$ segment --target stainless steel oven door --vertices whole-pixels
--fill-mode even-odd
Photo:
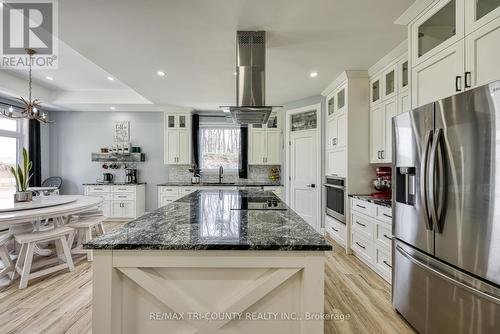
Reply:
[[[345,187],[337,185],[325,184],[326,190],[326,214],[332,217],[345,224]]]

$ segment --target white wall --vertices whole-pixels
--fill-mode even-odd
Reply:
[[[157,184],[168,180],[168,167],[163,164],[163,113],[157,112],[69,112],[51,112],[50,119],[54,122],[50,124],[49,145],[48,151],[43,149],[44,157],[49,159],[49,175],[54,176],[61,176],[63,180],[62,194],[83,194],[82,183],[91,183],[102,178],[103,170],[100,163],[91,161],[91,153],[99,151],[100,147],[106,147],[113,143],[113,129],[115,121],[130,121],[130,134],[132,145],[141,147],[146,156],[146,162],[138,163],[139,175],[139,181],[146,182],[146,210],[151,211],[157,208]],[[118,178],[123,171],[115,172]],[[44,159],[42,165],[48,164]]]

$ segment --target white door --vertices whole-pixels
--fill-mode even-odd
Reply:
[[[281,163],[281,149],[280,132],[278,131],[267,131],[267,149],[266,164],[271,165],[277,165]]]
[[[370,134],[371,140],[371,162],[377,163],[382,161],[381,152],[384,148],[385,134],[385,121],[383,104],[372,108],[371,113],[370,126],[371,130]]]
[[[265,160],[266,152],[266,130],[256,130],[252,129],[250,133],[250,153],[249,164],[264,164]]]
[[[166,157],[167,155],[167,164],[176,164],[177,162],[178,150],[179,144],[178,135],[178,131],[174,130],[167,130],[167,141],[166,146],[167,152]]]
[[[291,131],[290,137],[290,207],[294,210],[313,227],[318,231],[320,226],[317,208],[317,204],[319,200],[319,184],[316,184],[316,177],[318,169],[318,159],[317,130],[311,130]]]
[[[383,160],[386,162],[392,162],[392,118],[398,114],[398,109],[397,100],[398,99],[394,98],[384,102],[385,127],[384,149],[381,155]]]
[[[122,203],[122,217],[127,218],[135,218],[135,202],[133,201],[125,201],[123,202]]]
[[[190,132],[187,130],[178,130],[178,146],[177,163],[180,164],[189,164],[191,163],[189,139],[190,137]]]
[[[110,217],[113,218],[121,218],[123,217],[123,213],[122,202],[116,201],[112,201],[111,204],[111,213]]]
[[[500,17],[478,29],[466,37],[465,42],[465,58],[466,64],[465,68],[467,77],[467,82],[468,86],[474,87],[482,85],[498,79],[500,79],[500,66],[498,66],[498,56],[500,52]]]
[[[424,105],[455,94],[464,90],[464,42],[462,40],[416,66],[412,68],[411,85],[412,96],[411,100],[413,108]]]

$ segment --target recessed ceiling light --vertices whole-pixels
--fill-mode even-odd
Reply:
[[[310,73],[310,77],[312,77],[313,78],[318,76],[318,72],[315,71]]]
[[[110,76],[109,76],[106,78],[110,81],[114,81],[114,78]]]
[[[236,77],[237,73],[236,71],[232,73],[234,74],[232,75],[235,75]]]
[[[166,75],[166,73],[162,71],[157,71],[157,75],[162,77]]]
[[[52,81],[53,79],[53,77],[49,76],[44,77],[48,80]]]
[[[117,108],[113,106],[110,106],[111,111],[112,110],[115,110]]]

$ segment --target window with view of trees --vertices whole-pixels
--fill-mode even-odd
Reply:
[[[240,128],[221,128],[200,128],[199,139],[200,165],[201,169],[216,169],[220,166],[226,169],[239,169],[240,137]]]

